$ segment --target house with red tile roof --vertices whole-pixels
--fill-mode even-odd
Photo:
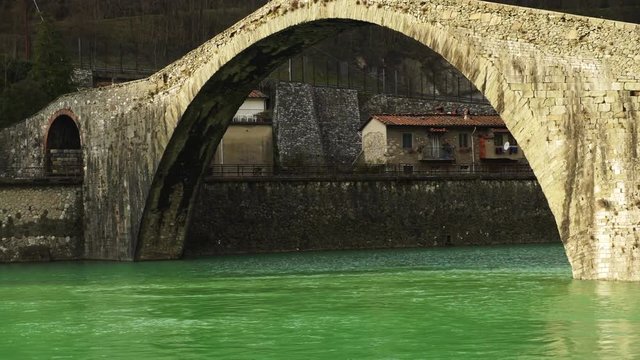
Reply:
[[[460,114],[391,115],[387,114],[373,115],[362,127],[362,153],[361,158],[366,165],[390,165],[404,167],[406,172],[439,169],[473,170],[477,167],[502,167],[510,165],[526,163],[526,158],[501,118],[497,115],[470,115],[466,113]]]

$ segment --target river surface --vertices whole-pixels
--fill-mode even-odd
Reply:
[[[177,359],[206,358],[247,359],[522,359],[557,358],[594,359],[640,359],[640,284],[573,280],[561,245],[530,246],[327,252],[218,257],[188,261],[133,263],[61,263],[0,266],[0,359]]]

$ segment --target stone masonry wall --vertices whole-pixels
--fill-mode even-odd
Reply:
[[[0,184],[0,247],[0,262],[71,260],[82,258],[83,252],[82,193],[80,185],[4,184]]]
[[[292,83],[279,83],[277,89],[273,123],[277,157],[276,163],[285,166],[316,165],[324,165],[324,153],[321,138],[321,133],[315,112],[313,93],[311,85]]]
[[[189,232],[186,248],[186,256],[233,253],[336,249],[448,246],[556,242],[560,241],[555,222],[542,192],[536,181],[528,180],[434,180],[430,181],[350,181],[337,182],[325,181],[218,182],[205,184],[199,195]]]
[[[360,151],[360,140],[357,133],[359,127],[358,98],[356,90],[317,88],[307,84],[295,83],[279,83],[277,89],[274,122],[277,153],[278,157],[277,161],[281,166],[338,165],[347,165],[352,163]]]
[[[321,133],[321,141],[323,148],[326,163],[330,165],[351,165],[361,150],[361,142],[358,132],[360,125],[358,121],[359,112],[358,109],[358,96],[356,91],[347,89],[313,88],[317,119]]]

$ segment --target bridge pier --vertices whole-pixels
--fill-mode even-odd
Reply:
[[[611,210],[600,209],[596,212],[594,228],[591,232],[583,230],[567,239],[563,239],[567,255],[572,267],[572,271],[574,279],[589,280],[605,280],[640,281],[640,259],[639,238],[637,233],[638,221],[640,217],[640,211],[630,211],[618,212],[616,216]],[[597,206],[603,206],[601,202]]]

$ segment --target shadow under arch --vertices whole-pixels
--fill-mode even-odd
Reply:
[[[379,25],[407,36],[432,49],[455,67],[478,88],[501,115],[511,116],[516,107],[521,111],[531,111],[526,103],[521,103],[507,85],[495,64],[476,55],[470,46],[464,46],[452,34],[447,42],[442,37],[449,35],[445,30],[426,25],[420,29],[411,28],[401,21],[393,22],[396,26],[388,26],[383,18],[378,22],[333,17],[314,21],[296,23],[261,39],[239,53],[213,73],[197,92],[180,119],[161,160],[148,195],[142,216],[138,238],[133,250],[136,260],[177,259],[183,255],[186,232],[194,197],[197,193],[204,171],[233,116],[251,90],[282,63],[312,45],[342,31],[367,24]],[[510,122],[505,118],[508,128]]]
[[[44,166],[46,174],[50,176],[75,176],[80,175],[83,167],[82,144],[79,127],[76,115],[67,110],[60,110],[50,118],[44,141]]]

